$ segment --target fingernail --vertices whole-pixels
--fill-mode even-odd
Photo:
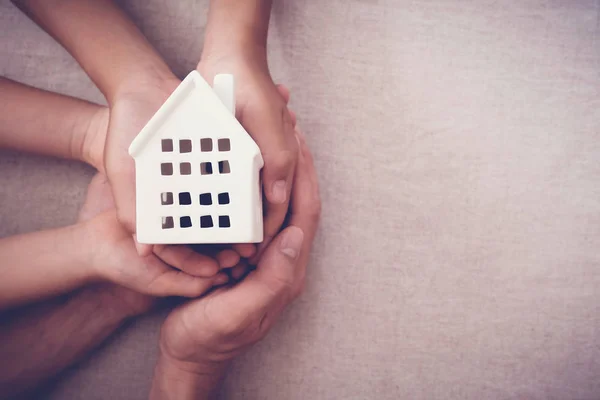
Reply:
[[[283,180],[279,180],[275,182],[274,182],[272,186],[272,191],[271,202],[278,204],[281,204],[285,202],[286,198],[286,182]]]
[[[282,253],[286,254],[289,258],[295,259],[298,257],[303,241],[303,232],[300,228],[292,226],[288,228],[280,244],[280,249]]]

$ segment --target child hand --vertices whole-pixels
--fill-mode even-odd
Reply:
[[[152,296],[140,293],[122,286],[113,284],[96,286],[96,289],[107,295],[108,304],[113,306],[117,310],[129,316],[133,316],[142,314],[151,310],[155,304],[157,299]],[[88,187],[87,195],[78,217],[78,222],[82,222],[90,220],[98,215],[114,208],[114,201],[106,177],[99,172],[92,179]],[[106,124],[108,124],[108,113],[106,113]],[[99,157],[100,165],[103,158]],[[105,136],[106,130],[104,130],[103,139]]]
[[[133,158],[128,154],[128,149],[132,141],[180,83],[178,79],[174,78],[167,80],[158,80],[154,82],[140,82],[120,92],[110,106],[110,116],[104,152],[104,164],[115,202],[118,219],[130,233],[134,233],[136,229],[135,216],[135,166]],[[146,246],[145,255],[150,252],[151,246]]]
[[[160,297],[169,296],[198,297],[215,285],[219,285],[227,282],[227,276],[219,272],[219,267],[216,261],[206,256],[196,253],[191,249],[181,258],[177,253],[169,252],[167,247],[161,255],[170,265],[165,263],[153,254],[143,257],[139,256],[136,250],[134,241],[131,235],[119,222],[114,211],[107,211],[83,223],[82,231],[89,249],[89,266],[97,277],[126,287],[142,293]],[[177,266],[177,270],[169,265]]]
[[[175,78],[159,81],[150,84],[141,84],[128,90],[121,92],[110,106],[110,115],[104,151],[104,165],[113,195],[118,218],[128,232],[135,233],[136,228],[135,217],[135,166],[133,158],[128,154],[128,147],[132,141],[154,114],[162,105],[180,82]],[[188,253],[185,246],[144,245],[136,243],[136,248],[141,256],[146,256],[153,253],[169,264],[173,258],[181,259],[187,257]],[[237,244],[218,253],[217,258],[222,267],[228,268],[236,265],[241,257],[251,257],[255,252],[255,244]]]
[[[293,177],[298,155],[298,147],[294,134],[294,120],[287,108],[289,93],[286,88],[276,86],[271,79],[266,63],[257,56],[225,50],[219,46],[220,53],[211,52],[204,54],[197,68],[207,81],[211,82],[216,74],[225,71],[234,75],[236,79],[235,95],[238,120],[250,134],[259,146],[265,163],[262,173],[263,187],[266,200],[266,215],[264,223],[264,240],[260,248],[264,248],[277,233],[283,224],[288,208]]]
[[[213,285],[217,285],[226,281],[226,275],[218,273],[219,267],[216,261],[206,256],[199,254],[188,248],[182,248],[184,258],[178,258],[180,252],[170,252],[166,246],[162,254],[169,264],[175,265],[179,270],[173,269],[153,255],[141,257],[136,253],[134,239],[117,221],[114,210],[114,202],[106,178],[98,173],[90,183],[86,200],[80,212],[79,219],[85,226],[86,231],[85,236],[93,245],[91,264],[99,277],[140,292],[157,296],[176,295],[194,297],[209,289]],[[185,269],[186,273],[180,272]]]

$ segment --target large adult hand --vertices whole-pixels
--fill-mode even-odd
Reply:
[[[151,398],[156,399],[175,398],[179,399],[211,397],[231,360],[249,346],[264,337],[286,305],[298,296],[303,289],[309,253],[317,227],[320,213],[320,203],[317,180],[311,156],[300,135],[301,149],[291,199],[290,225],[274,238],[264,252],[255,270],[236,286],[219,289],[203,298],[191,301],[174,310],[169,316],[162,327],[160,342],[161,355],[156,368]]]
[[[298,147],[294,132],[294,123],[287,107],[287,98],[281,93],[286,90],[275,85],[269,73],[266,61],[260,56],[261,52],[240,52],[221,47],[203,54],[197,69],[209,83],[217,73],[230,73],[235,76],[236,117],[260,147],[265,164],[262,174],[263,187],[266,201],[266,215],[264,223],[264,238],[263,249],[277,233],[283,224],[288,208],[294,173],[298,155]]]

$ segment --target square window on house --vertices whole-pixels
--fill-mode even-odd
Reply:
[[[212,162],[202,162],[201,165],[201,174],[204,175],[208,175],[213,174]]]
[[[192,151],[192,141],[188,139],[181,139],[183,140],[179,140],[179,143],[180,153],[188,153]]]
[[[164,192],[162,193],[161,194],[161,205],[169,205],[173,204],[173,193],[171,192]]]
[[[231,171],[229,162],[226,160],[222,161],[219,161],[218,166],[219,164],[219,173],[222,174],[229,174]]]
[[[180,193],[179,194],[179,204],[182,205],[191,205],[191,196],[189,192],[182,192]]]
[[[171,139],[162,139],[161,142],[161,146],[162,152],[172,152],[173,150],[173,140]]]
[[[214,226],[212,218],[212,216],[208,215],[204,216],[201,216],[200,220],[200,224],[201,228],[209,228]]]
[[[230,220],[229,216],[225,215],[226,216],[219,216],[219,227],[222,228],[228,228],[232,225],[230,225]]]
[[[174,222],[173,217],[167,216],[169,217],[162,217],[162,229],[170,229],[174,228]]]
[[[200,205],[212,205],[212,198],[211,193],[202,193],[204,194],[200,194]]]
[[[171,163],[161,163],[161,175],[167,176],[172,175],[173,175],[173,164]]]
[[[230,203],[230,199],[229,194],[228,192],[226,192],[218,194],[218,203],[222,205],[225,205]]]
[[[219,151],[223,152],[230,151],[231,149],[230,139],[226,138],[224,138],[218,140],[218,147]]]
[[[213,150],[213,142],[211,138],[204,138],[200,140],[201,151],[204,152],[209,152]]]
[[[184,217],[180,217],[180,227],[183,228],[188,228],[192,226],[191,218],[188,216],[182,216]]]
[[[191,173],[191,163],[187,162],[182,162],[184,163],[180,163],[180,174],[183,175],[190,175]]]

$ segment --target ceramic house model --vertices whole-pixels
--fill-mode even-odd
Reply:
[[[232,75],[217,75],[212,89],[197,71],[193,71],[183,81],[141,131],[131,144],[129,154],[135,159],[136,179],[136,228],[137,240],[141,243],[152,244],[250,243],[263,241],[262,196],[260,184],[260,170],[263,166],[263,161],[259,148],[235,117],[235,108],[233,79]]]

